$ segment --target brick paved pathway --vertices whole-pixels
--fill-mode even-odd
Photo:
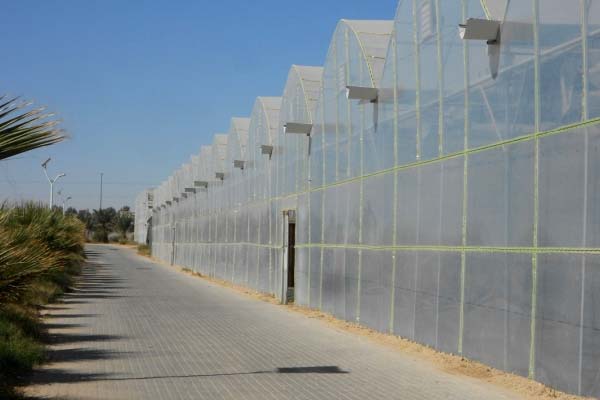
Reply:
[[[87,249],[91,263],[85,268],[79,289],[67,296],[64,302],[50,307],[48,322],[53,341],[50,356],[53,361],[37,372],[27,392],[31,395],[64,399],[423,399],[514,399],[515,395],[479,381],[438,371],[431,365],[348,333],[335,330],[321,321],[288,311],[283,307],[253,299],[236,292],[143,259],[130,250],[111,246],[89,245]]]

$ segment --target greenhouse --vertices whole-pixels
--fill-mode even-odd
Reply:
[[[258,97],[248,118],[232,118],[228,134],[219,134],[165,181],[136,200],[136,230],[150,227],[152,254],[158,259],[276,296],[280,300],[322,310],[332,315],[531,378],[571,393],[600,396],[600,144],[600,1],[400,0],[394,21],[340,21],[334,31],[323,67],[291,66],[282,97]],[[145,232],[136,232],[136,240],[146,242]]]
[[[150,242],[150,237],[151,221],[153,206],[153,189],[149,189],[137,194],[134,205],[135,214],[134,235],[134,241],[140,244],[145,244]]]

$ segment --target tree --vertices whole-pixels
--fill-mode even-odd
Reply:
[[[114,222],[116,218],[117,213],[115,209],[111,207],[100,210],[93,210],[92,218],[92,222],[94,233],[94,240],[102,242],[108,242],[108,234],[113,230],[114,226]]]
[[[93,240],[101,242],[108,242],[109,234],[116,231],[125,240],[127,233],[132,231],[134,226],[134,215],[129,206],[124,206],[117,212],[112,206],[101,210],[93,210],[91,214],[88,209],[77,210],[71,207],[64,213],[69,214],[76,214],[78,219],[84,223],[88,232],[92,232],[92,236]]]
[[[85,224],[85,227],[88,231],[93,229],[93,219],[92,215],[88,209],[83,209],[78,211],[77,216],[79,220]]]
[[[19,102],[17,97],[6,101],[6,96],[0,96],[0,160],[14,156],[21,153],[60,142],[66,138],[62,130],[55,128],[59,121],[49,121],[48,119],[53,114],[44,114],[44,108],[30,109],[30,103],[23,102]]]
[[[74,216],[74,217],[78,216],[78,211],[73,207],[68,207],[65,212],[65,215],[68,216]]]
[[[126,239],[126,234],[132,230],[134,225],[134,217],[130,210],[129,206],[123,206],[119,211],[115,219],[114,227],[120,235],[121,235],[122,239]]]

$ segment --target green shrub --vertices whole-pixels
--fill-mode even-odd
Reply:
[[[0,374],[8,378],[15,378],[28,371],[43,360],[44,354],[43,346],[33,338],[26,335],[24,331],[15,323],[0,316]]]
[[[67,266],[83,261],[84,226],[77,218],[70,216],[63,216],[61,212],[46,208],[39,204],[31,203],[25,203],[11,207],[5,206],[0,207],[0,302],[18,301],[31,284],[43,276],[62,273]]]
[[[106,231],[101,229],[98,229],[93,232],[92,239],[94,242],[107,243],[108,241],[108,234]]]
[[[84,226],[77,218],[70,215],[65,216],[59,211],[49,209],[39,204],[29,202],[10,206],[5,204],[0,207],[0,398],[12,398],[17,395],[13,388],[18,380],[44,359],[44,347],[40,341],[41,333],[37,311],[39,306],[52,301],[66,290],[73,283],[74,275],[78,273],[83,260]]]
[[[13,387],[20,376],[28,372],[36,365],[40,364],[45,359],[44,346],[39,342],[40,330],[38,321],[36,316],[24,308],[13,306],[0,309],[0,398],[9,398],[16,397]]]
[[[22,333],[29,337],[39,339],[43,333],[39,323],[39,319],[35,310],[21,305],[9,304],[4,306],[0,310],[0,320],[14,325],[18,327]]]

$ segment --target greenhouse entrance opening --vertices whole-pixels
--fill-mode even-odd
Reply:
[[[282,289],[281,298],[284,305],[294,301],[294,286],[295,248],[295,238],[296,234],[295,229],[295,210],[286,210],[283,215],[283,219],[284,227],[283,226],[284,242],[282,284]]]

